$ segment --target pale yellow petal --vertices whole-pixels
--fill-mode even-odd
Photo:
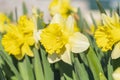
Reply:
[[[66,26],[65,26],[67,31],[69,32],[73,32],[74,30],[74,25],[75,21],[73,17],[71,16],[69,16],[66,22]]]
[[[71,45],[67,44],[66,44],[65,48],[66,46],[66,50],[61,56],[61,60],[62,60],[67,63],[71,65],[72,64],[70,56],[70,46]]]
[[[111,26],[111,22],[112,23],[111,17],[108,16],[104,14],[102,14],[102,18],[103,22],[104,25]]]
[[[77,32],[72,35],[74,36],[71,36],[69,40],[69,44],[71,45],[71,51],[75,53],[79,53],[84,51],[88,49],[89,45],[90,45],[88,40],[86,36],[85,36],[81,33],[79,32]]]
[[[53,53],[55,54],[48,54],[47,60],[48,58],[49,63],[54,63],[59,61],[60,59],[57,54]]]
[[[120,57],[120,42],[118,42],[115,46],[113,50],[111,55],[112,59],[116,59]]]
[[[34,56],[33,53],[28,45],[29,44],[23,44],[22,48],[21,51],[22,49],[22,54],[27,54],[29,56],[33,57]]]
[[[115,12],[114,11],[112,18],[115,23],[119,23],[119,17],[117,13]]]
[[[33,36],[34,34],[35,43],[38,43],[40,40],[40,35],[42,31],[43,30],[38,30],[40,31],[34,31],[34,32]]]
[[[114,80],[120,80],[120,67],[118,68],[113,72],[112,76]]]
[[[56,14],[51,21],[50,25],[51,24],[56,24],[56,23],[60,25],[64,25],[65,24],[64,20],[60,14]]]

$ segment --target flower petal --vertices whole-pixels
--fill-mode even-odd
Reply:
[[[34,32],[33,36],[34,34],[35,43],[38,43],[40,39],[40,35],[42,32],[42,30],[37,30],[39,31],[34,31]]]
[[[69,32],[73,32],[74,30],[74,25],[75,21],[73,17],[71,16],[69,16],[66,22],[66,30]]]
[[[29,56],[33,57],[34,56],[33,53],[28,45],[29,44],[23,44],[22,49],[22,54],[27,54]]]
[[[108,26],[112,25],[109,23],[113,23],[111,21],[111,18],[108,16],[104,14],[102,14],[102,16],[103,24]]]
[[[72,35],[74,36],[71,36],[69,40],[69,44],[71,45],[71,51],[75,53],[79,53],[84,51],[88,49],[89,45],[90,45],[88,40],[86,36],[85,36],[79,32],[76,32]]]
[[[50,25],[51,24],[57,24],[55,23],[62,25],[60,24],[64,25],[65,24],[64,20],[60,14],[56,14],[51,21]]]
[[[54,63],[60,60],[60,59],[57,54],[53,53],[55,54],[52,54],[48,55],[47,60],[48,58],[49,63]]]
[[[26,53],[22,54],[14,55],[16,59],[17,58],[19,60],[23,59],[23,58],[25,54]]]
[[[66,44],[65,48],[66,46],[66,51],[61,55],[61,59],[65,62],[71,65],[72,63],[71,64],[70,52],[70,46],[71,45],[67,44]]]
[[[112,17],[114,22],[115,20],[115,23],[119,23],[119,17],[117,13],[116,12],[112,14],[114,15]]]
[[[118,68],[114,71],[112,75],[114,80],[120,80],[120,67]]]
[[[112,59],[116,59],[120,57],[120,42],[118,42],[115,46],[113,50],[111,55]]]

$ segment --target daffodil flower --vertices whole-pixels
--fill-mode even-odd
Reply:
[[[52,0],[52,1],[49,6],[49,10],[51,15],[53,16],[57,13],[61,14],[63,17],[67,17],[69,15],[73,12],[77,12],[77,9],[71,6],[70,4],[70,0]]]
[[[8,52],[9,56],[11,54],[15,56],[18,60],[21,60],[24,56],[25,54],[31,57],[32,57],[34,56],[32,50],[31,52],[30,46],[33,46],[35,42],[33,35],[34,26],[34,22],[26,16],[24,15],[25,16],[21,16],[18,22],[18,24],[9,24],[9,25],[8,29],[6,33],[3,37],[2,40],[2,44],[6,52]]]
[[[73,17],[71,16],[68,17],[67,20],[63,18],[62,17],[61,15],[57,14],[53,17],[53,18],[51,22],[47,27],[43,29],[40,35],[41,39],[40,40],[41,44],[45,47],[45,49],[48,53],[48,61],[51,63],[58,62],[56,61],[62,60],[67,63],[70,64],[71,64],[70,53],[71,52],[76,53],[80,53],[88,49],[89,45],[90,45],[88,40],[86,36],[85,36],[81,33],[80,32],[75,30],[75,21]]]
[[[111,16],[113,17],[110,17],[104,14],[102,14],[103,25],[99,26],[98,27],[98,28],[95,33],[95,36],[96,42],[98,46],[98,47],[102,48],[102,51],[106,51],[111,50],[112,50],[112,52],[111,56],[113,60],[114,59],[115,59],[119,57],[120,57],[120,41],[119,43],[120,39],[120,36],[119,38],[120,32],[120,26],[119,17],[117,13],[115,13]],[[113,51],[112,49],[113,45],[114,47]]]

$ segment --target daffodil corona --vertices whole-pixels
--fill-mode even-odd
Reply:
[[[14,25],[16,24],[10,24],[6,33],[3,37],[2,40],[2,44],[6,52],[8,52],[8,53],[13,55],[19,60],[23,58],[25,54],[29,56],[33,57],[33,53],[30,48],[30,46],[33,46],[35,41],[33,35],[34,25],[33,21],[26,16],[21,16],[18,22],[18,24]]]
[[[75,24],[74,18],[71,16],[69,16],[67,20],[61,17],[61,15],[57,14],[53,17],[53,18],[50,24],[44,29],[42,31],[40,35],[41,39],[40,41],[41,43],[45,48],[48,53],[48,59],[50,63],[53,63],[60,60],[61,59],[65,62],[71,64],[70,57],[70,53],[71,51],[75,53],[79,53],[84,51],[89,47],[89,43],[87,37],[86,37],[78,31],[76,30],[75,29],[76,25]]]
[[[104,14],[102,15],[103,19],[102,17],[103,21],[103,25],[102,26],[98,26],[98,28],[95,33],[95,36],[96,42],[98,46],[98,47],[102,48],[103,52],[104,51],[112,50],[113,45],[114,47],[114,48],[111,55],[112,59],[116,59],[116,58],[120,57],[120,52],[119,54],[120,50],[120,41],[119,43],[120,39],[120,36],[119,38],[120,32],[120,26],[119,17],[117,13],[115,13],[111,16],[113,17],[110,17]]]

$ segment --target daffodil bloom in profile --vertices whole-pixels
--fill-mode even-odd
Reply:
[[[120,80],[120,67],[118,68],[113,72],[112,76],[114,80]]]
[[[98,46],[98,47],[102,48],[102,51],[109,51],[107,50],[112,50],[112,52],[111,56],[113,60],[114,59],[115,59],[119,57],[120,57],[120,41],[119,43],[120,39],[120,35],[119,37],[120,33],[120,26],[119,17],[117,13],[113,13],[112,17],[110,17],[104,14],[102,14],[103,25],[99,26],[98,27],[98,28],[95,32],[95,36],[96,42]],[[114,47],[113,51],[112,49],[113,45]]]
[[[0,13],[0,32],[2,33],[6,31],[8,25],[6,24],[10,23],[10,21],[8,17],[3,13]]]
[[[21,60],[24,56],[25,54],[31,57],[32,57],[34,56],[32,50],[31,52],[30,46],[33,46],[35,42],[33,35],[33,33],[34,25],[32,20],[25,16],[21,16],[18,22],[18,24],[14,25],[16,24],[9,24],[9,25],[8,29],[6,33],[3,37],[2,40],[2,44],[6,52],[9,52],[7,53],[13,55],[19,60]]]
[[[77,12],[77,9],[71,6],[70,4],[70,0],[52,0],[52,1],[49,6],[49,10],[51,15],[53,16],[57,13],[61,14],[64,18],[65,16],[65,18],[73,12]]]
[[[81,33],[80,32],[75,30],[75,25],[74,21],[75,22],[73,17],[71,16],[68,17],[67,20],[63,18],[62,17],[61,15],[57,14],[53,17],[53,18],[51,22],[47,27],[43,29],[40,35],[41,39],[40,41],[42,45],[43,45],[45,49],[48,53],[48,61],[51,63],[58,62],[56,61],[62,60],[67,63],[70,64],[71,64],[70,55],[71,50],[74,53],[79,53],[84,51],[88,49],[89,45],[89,42],[86,36],[85,36]]]

